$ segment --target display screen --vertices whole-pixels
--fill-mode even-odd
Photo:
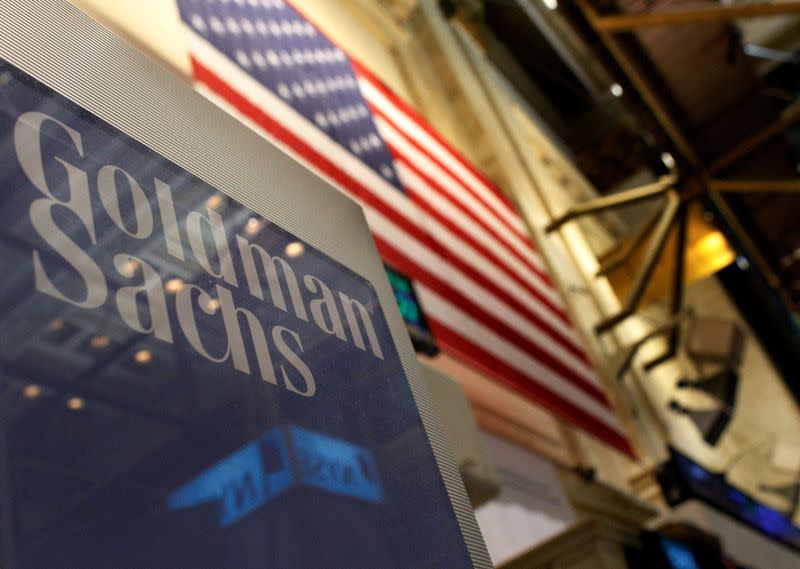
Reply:
[[[0,62],[0,272],[0,476],[4,567],[18,569],[251,569],[464,568],[472,564],[377,296],[369,282],[279,226],[280,221],[263,218],[10,65]]]
[[[659,539],[663,552],[669,564],[670,569],[701,569],[693,553],[689,547],[684,544],[672,539],[660,535]]]
[[[736,518],[764,534],[797,549],[800,549],[800,530],[787,515],[763,504],[727,483],[724,474],[711,473],[684,455],[672,450],[673,461],[689,489],[692,495]]]
[[[433,337],[413,288],[411,280],[391,267],[385,266],[386,274],[393,291],[398,307],[410,334],[416,350],[431,354],[436,353],[437,349]]]

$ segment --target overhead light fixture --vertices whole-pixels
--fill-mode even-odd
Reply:
[[[671,169],[675,167],[675,160],[673,156],[670,152],[663,152],[661,155],[661,160],[667,168]]]
[[[623,88],[619,83],[615,83],[610,86],[609,90],[613,96],[618,98],[622,96],[624,92]]]
[[[558,7],[558,1],[556,0],[542,0],[543,4],[549,9],[552,10],[556,10]]]

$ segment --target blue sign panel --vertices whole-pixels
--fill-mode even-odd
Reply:
[[[464,568],[472,565],[376,293],[370,283],[302,241],[77,106],[10,65],[0,62],[0,317],[0,500],[4,569],[63,569]]]

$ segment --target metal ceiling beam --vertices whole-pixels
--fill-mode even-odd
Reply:
[[[686,249],[688,233],[688,223],[689,205],[683,202],[680,207],[676,229],[675,256],[674,261],[671,306],[671,314],[673,318],[677,318],[683,307],[685,291],[685,269]],[[643,367],[646,372],[655,367],[673,358],[677,355],[681,342],[681,326],[677,326],[668,334],[668,346],[663,354],[645,363]]]
[[[707,195],[735,237],[739,242],[741,247],[749,258],[756,266],[760,272],[764,275],[771,287],[779,291],[780,280],[751,238],[720,192],[710,190]]]
[[[645,241],[652,231],[659,219],[661,214],[660,209],[656,209],[650,215],[638,228],[634,233],[624,241],[622,245],[612,251],[600,265],[595,276],[598,277],[606,276],[624,264]]]
[[[664,249],[668,236],[677,216],[680,212],[681,201],[674,189],[666,192],[667,204],[663,210],[662,215],[650,241],[642,263],[634,277],[634,282],[622,308],[618,313],[603,320],[594,327],[597,334],[607,332],[632,315],[638,307],[658,261]]]
[[[677,181],[677,176],[673,174],[659,178],[656,182],[621,192],[578,204],[570,208],[566,213],[552,221],[544,228],[547,233],[553,232],[569,221],[587,215],[607,210],[630,205],[658,197],[668,192]]]
[[[723,5],[682,9],[599,16],[593,24],[596,29],[613,33],[632,30],[647,27],[729,21],[737,19],[746,19],[795,14],[800,14],[800,2],[769,2],[771,3],[747,4],[723,6]]]
[[[628,56],[613,31],[598,28],[601,18],[588,0],[576,0],[576,4],[607,49],[627,77],[671,141],[682,155],[683,159],[700,172],[708,171],[684,132],[678,125],[668,111],[653,85],[647,79],[634,62]],[[770,266],[731,210],[721,193],[711,189],[707,179],[704,175],[701,180],[711,200],[737,238],[742,248],[763,274],[774,289],[780,291],[780,280]],[[795,2],[788,6],[796,6],[800,11],[800,2]],[[746,149],[742,155],[750,151]]]
[[[576,0],[577,5],[590,25],[598,35],[608,51],[625,74],[671,141],[680,152],[684,159],[695,168],[701,168],[702,161],[687,137],[674,118],[667,109],[661,97],[644,75],[642,71],[622,46],[612,32],[600,28],[599,23],[602,19],[592,5],[586,0]]]
[[[754,151],[771,139],[784,131],[791,125],[800,120],[800,101],[796,101],[791,105],[785,108],[777,119],[760,131],[740,142],[720,157],[710,166],[709,171],[713,173],[726,169]]]
[[[800,194],[800,178],[796,179],[778,180],[737,179],[727,180],[712,179],[708,183],[711,190],[723,193],[796,193]]]

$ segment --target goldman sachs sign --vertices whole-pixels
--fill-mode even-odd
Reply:
[[[237,304],[233,290],[241,286],[249,298],[241,305],[264,302],[302,322],[313,323],[320,331],[383,360],[384,355],[369,311],[364,303],[339,290],[335,291],[309,269],[307,274],[297,274],[291,261],[280,255],[300,256],[306,246],[295,240],[274,254],[273,247],[282,242],[281,238],[268,240],[264,247],[245,237],[263,232],[267,223],[255,216],[228,229],[223,215],[214,210],[226,201],[217,193],[200,202],[203,210],[190,209],[178,220],[172,187],[155,175],[144,184],[154,189],[149,197],[136,177],[116,164],[102,164],[84,151],[84,134],[51,115],[37,110],[19,114],[12,128],[13,145],[20,170],[39,194],[30,203],[27,220],[43,246],[31,248],[34,290],[77,308],[93,310],[113,303],[121,320],[133,330],[171,344],[178,332],[197,353],[211,362],[230,365],[244,374],[256,373],[265,381],[282,387],[306,398],[315,395],[318,383],[304,359],[302,337],[288,325],[270,325],[267,329],[253,311]],[[170,323],[166,283],[148,256],[169,257],[176,271],[192,273],[193,282],[174,280],[170,284],[179,331]],[[132,250],[104,250],[110,267],[104,268],[90,251],[98,246],[98,227],[104,227],[108,233],[123,233]],[[198,310],[221,321],[225,339],[203,339],[198,323]],[[257,370],[252,370],[247,357],[248,350],[256,355]],[[273,351],[285,362],[275,367]],[[207,282],[214,287],[207,290],[195,282]],[[110,291],[109,279],[122,285]],[[137,253],[146,243],[148,255]],[[69,219],[62,228],[56,219]],[[210,352],[211,343],[222,344]],[[245,347],[245,335],[249,336],[250,346]]]
[[[451,464],[426,427],[433,417],[421,380],[396,306],[361,213],[353,203],[124,46],[65,3],[53,1],[31,10],[0,6],[0,150],[0,330],[0,502],[3,566],[9,569],[143,569],[453,567],[485,567],[477,534],[468,508],[451,504],[450,496],[464,496]],[[137,133],[136,140],[106,120],[110,116]],[[119,68],[129,72],[110,78],[104,73]],[[189,170],[202,171],[212,185]]]

